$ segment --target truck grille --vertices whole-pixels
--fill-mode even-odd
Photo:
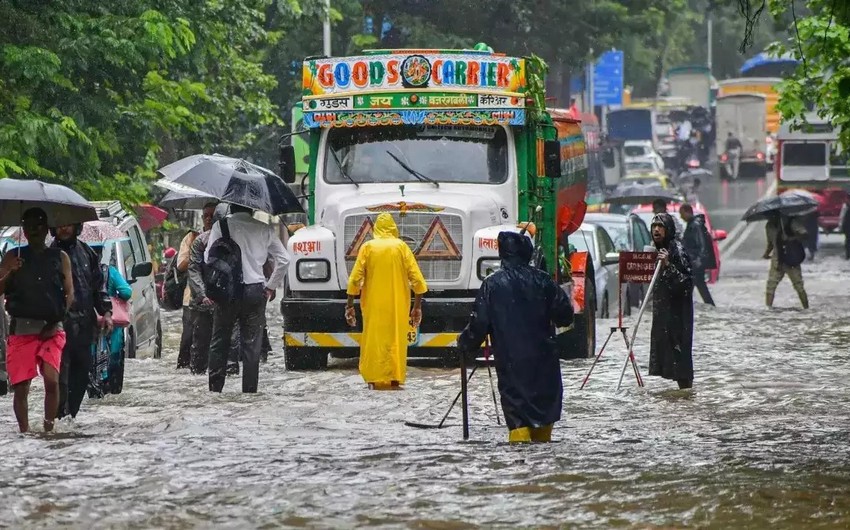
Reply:
[[[462,218],[458,215],[426,212],[409,212],[403,217],[396,213],[392,213],[399,230],[400,238],[407,243],[416,256],[421,270],[426,281],[450,282],[459,279],[461,271],[463,244]],[[372,239],[372,231],[368,228],[376,221],[378,213],[350,215],[346,218],[344,224],[343,252],[345,256],[348,274],[352,269],[361,244]]]

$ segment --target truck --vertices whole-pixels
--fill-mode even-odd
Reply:
[[[669,95],[673,97],[689,99],[694,104],[709,110],[712,105],[712,76],[709,68],[705,66],[679,66],[681,67],[672,68],[667,71],[667,81],[669,88]]]
[[[738,173],[727,171],[728,155],[725,148],[725,143],[730,132],[741,141],[742,147],[739,162],[741,168],[747,167],[755,170],[759,177],[764,177],[767,171],[766,152],[767,147],[766,142],[767,135],[765,118],[766,112],[765,96],[761,94],[736,93],[718,97],[716,109],[716,123],[717,127],[716,144],[716,150],[720,163],[721,175],[727,178],[738,178]]]
[[[285,365],[288,370],[325,369],[330,357],[356,357],[359,353],[360,328],[349,328],[343,318],[348,278],[361,245],[370,240],[377,215],[391,213],[399,228],[399,237],[411,247],[428,285],[421,325],[408,333],[409,357],[439,358],[451,363],[457,359],[456,338],[468,322],[476,294],[485,277],[499,268],[497,237],[501,231],[517,231],[533,238],[537,265],[548,272],[571,295],[577,318],[571,327],[557,330],[557,345],[561,357],[590,357],[595,347],[595,297],[592,264],[586,252],[569,252],[569,234],[578,229],[586,212],[587,160],[581,126],[567,111],[545,108],[545,64],[537,58],[508,57],[484,47],[474,50],[369,50],[356,57],[308,57],[303,64],[303,121],[309,131],[308,224],[290,235],[287,245],[292,257],[281,303],[284,331]],[[294,150],[290,144],[280,146],[282,179],[294,183]]]
[[[607,136],[609,140],[619,142],[634,140],[647,140],[652,141],[654,146],[658,143],[655,112],[652,108],[636,108],[628,107],[610,111],[607,116]]]
[[[850,157],[846,150],[842,150],[839,140],[840,129],[832,124],[829,120],[813,112],[806,114],[804,123],[798,128],[789,123],[783,123],[777,135],[777,152],[775,162],[775,172],[777,179],[777,194],[792,189],[803,189],[815,194],[818,199],[818,225],[824,232],[830,233],[839,227],[840,212],[850,190]]]

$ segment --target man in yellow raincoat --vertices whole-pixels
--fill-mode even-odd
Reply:
[[[399,237],[397,225],[390,214],[383,213],[378,216],[374,228],[374,239],[362,245],[350,276],[347,289],[348,299],[345,316],[349,326],[355,326],[354,297],[361,295],[361,309],[363,316],[363,332],[360,343],[360,373],[371,389],[397,388],[405,383],[409,324],[418,327],[422,318],[421,297],[427,290],[427,285],[411,250]],[[413,309],[409,308],[411,288],[415,296]]]

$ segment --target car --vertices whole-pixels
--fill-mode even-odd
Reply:
[[[639,185],[656,185],[672,191],[676,191],[676,187],[673,181],[666,173],[653,171],[639,171],[635,172],[627,173],[621,182],[623,186],[634,184]]]
[[[707,282],[712,284],[717,282],[720,276],[721,262],[721,256],[718,243],[727,238],[727,232],[724,230],[716,230],[712,228],[710,217],[707,211],[700,202],[692,204],[695,215],[703,215],[705,220],[706,227],[713,240],[714,251],[717,261],[717,268],[707,271]],[[677,224],[677,235],[680,239],[683,234],[685,226],[679,214],[680,203],[668,203],[667,210]],[[651,221],[654,216],[651,205],[642,205],[633,209],[632,212],[644,220],[647,226],[651,225]]]
[[[639,252],[652,245],[652,238],[646,223],[638,215],[632,214],[624,215],[598,213],[594,214],[586,214],[584,222],[601,227],[608,233],[614,244],[616,252]],[[631,307],[639,307],[645,295],[645,285],[629,283],[623,291],[623,307],[624,315],[631,315]]]
[[[119,269],[133,289],[131,301],[131,323],[127,330],[127,336],[125,342],[125,353],[128,358],[134,358],[142,354],[149,354],[156,358],[161,358],[162,350],[162,327],[159,302],[157,298],[151,258],[146,239],[137,219],[125,211],[118,201],[90,202],[97,212],[99,219],[111,223],[126,235],[125,239],[118,240],[114,245],[117,259],[121,266]]]
[[[665,167],[663,158],[655,149],[651,141],[647,140],[628,140],[623,143],[624,160],[627,166],[629,162],[651,162],[657,167],[659,171],[663,171]]]
[[[597,304],[597,317],[602,318],[610,318],[612,306],[616,315],[617,308],[619,265],[619,256],[614,243],[609,235],[602,227],[585,222],[574,232],[568,236],[568,242],[579,252],[587,251],[590,255],[594,272],[594,282]]]
[[[665,168],[662,161],[661,164],[653,158],[645,158],[643,159],[635,159],[624,161],[624,171],[627,178],[629,174],[638,173],[656,173],[665,174]]]

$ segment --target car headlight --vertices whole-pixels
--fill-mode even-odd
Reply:
[[[477,272],[479,279],[483,281],[486,277],[495,272],[499,270],[501,266],[501,260],[497,258],[481,258],[478,262]]]
[[[297,262],[296,273],[297,279],[301,282],[323,282],[330,280],[330,264],[328,260],[324,259],[302,259]]]

